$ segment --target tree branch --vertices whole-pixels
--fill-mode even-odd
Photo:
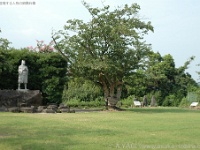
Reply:
[[[69,60],[67,57],[62,51],[59,47],[54,37],[52,35],[52,38],[56,46],[56,49],[59,51],[66,61],[70,61]]]

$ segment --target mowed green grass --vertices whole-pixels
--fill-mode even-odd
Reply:
[[[200,149],[200,110],[194,110],[175,108],[135,108],[124,111],[110,111],[90,112],[55,114],[37,114],[15,113],[0,113],[0,150],[103,150],[126,149],[195,149]]]

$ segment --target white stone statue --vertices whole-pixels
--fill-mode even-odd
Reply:
[[[28,68],[25,64],[25,61],[23,60],[22,59],[21,64],[18,68],[18,76],[19,74],[18,79],[18,89],[21,89],[20,86],[23,82],[24,86],[24,88],[27,89],[28,77]]]

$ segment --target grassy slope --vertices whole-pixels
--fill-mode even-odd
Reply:
[[[200,149],[200,145],[199,141],[200,137],[200,112],[188,110],[171,108],[136,108],[128,111],[116,112],[93,112],[85,113],[63,114],[27,114],[19,113],[21,114],[9,113],[0,113],[0,149],[5,150],[60,150],[75,149],[79,150],[86,149],[100,149],[147,149]]]

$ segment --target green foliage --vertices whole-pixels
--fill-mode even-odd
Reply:
[[[53,53],[53,52],[51,53],[39,53],[40,57],[40,58],[37,62],[40,67],[39,68],[39,72],[42,84],[41,89],[44,93],[46,95],[45,98],[45,102],[55,103],[59,103],[62,101],[62,97],[64,86],[66,83],[67,78],[66,73],[67,62],[57,53]]]
[[[154,96],[156,101],[156,105],[161,106],[163,101],[163,98],[161,94],[161,91],[153,91],[151,92],[146,94],[148,104],[150,105],[152,97],[153,96]]]
[[[175,73],[175,64],[173,59],[171,55],[167,55],[163,57],[158,53],[151,52],[148,56],[149,61],[144,62],[143,64],[144,68],[137,69],[137,71],[132,75],[130,77],[126,82],[130,85],[127,86],[128,92],[129,94],[133,94],[142,97],[145,95],[156,95],[156,98],[158,105],[162,105],[163,101],[164,100],[166,96],[168,96],[173,89]]]
[[[181,101],[179,106],[182,107],[189,107],[192,102],[200,102],[200,89],[199,88],[195,88],[196,90],[191,91],[193,92],[188,92],[187,96],[182,99],[182,101]]]
[[[0,76],[4,71],[8,71],[9,73],[11,66],[10,67],[9,62],[7,60],[8,56],[8,52],[5,50],[0,48]]]
[[[143,69],[138,69],[135,73],[124,80],[127,90],[127,95],[136,95],[140,97],[142,97],[146,94],[147,88],[146,83],[147,85],[146,80],[146,78],[145,73]]]
[[[200,102],[200,88],[198,86],[198,88],[195,92],[197,95],[197,102]]]
[[[119,101],[123,106],[128,107],[132,106],[133,105],[133,101],[135,97],[134,95],[130,95],[129,97],[125,98],[120,101]]]
[[[92,101],[99,97],[102,93],[101,92],[101,88],[93,83],[93,82],[89,80],[85,80],[84,78],[72,78],[68,83],[68,87],[64,90],[63,95],[63,101],[68,101],[72,99],[77,99],[81,101]]]
[[[65,101],[65,103],[66,105],[72,107],[98,107],[105,106],[105,99],[104,101],[103,97],[100,97],[94,100],[88,101],[83,101],[73,98],[75,99],[71,99],[67,101]]]
[[[0,38],[0,39],[0,49],[7,50],[9,49],[9,44],[10,44],[12,43],[7,40],[8,39]]]
[[[148,91],[161,91],[162,96],[163,98],[169,94],[173,88],[175,74],[176,74],[175,68],[175,64],[173,59],[171,55],[166,55],[163,57],[161,57],[159,53],[155,53],[151,55],[150,56],[150,61],[148,65],[148,67],[145,73],[147,77]]]
[[[7,50],[10,49],[9,44],[10,44],[12,43],[7,40],[8,39],[0,38],[0,39],[0,74],[1,76],[2,72],[6,71],[10,71],[11,67],[11,66],[7,60],[8,54]],[[0,31],[1,33],[1,29]]]
[[[191,103],[188,101],[186,97],[184,97],[181,101],[179,105],[179,107],[188,108],[189,107]]]
[[[187,97],[187,101],[190,103],[195,102],[200,102],[200,98],[199,91],[193,91],[195,92],[190,92],[188,93],[186,99]]]
[[[180,102],[176,97],[175,95],[168,95],[170,96],[166,96],[164,101],[163,102],[162,106],[178,106]]]
[[[145,95],[157,95],[156,100],[159,106],[178,106],[183,97],[186,97],[189,91],[193,91],[197,89],[197,85],[196,83],[188,73],[185,73],[185,70],[193,59],[192,58],[188,61],[186,61],[184,65],[178,68],[175,68],[175,63],[172,56],[168,54],[162,57],[159,53],[155,53],[151,52],[153,53],[149,53],[149,61],[147,61],[142,65],[147,66],[143,69],[139,69],[132,75],[125,81],[129,84],[126,87],[128,91],[128,94],[136,95],[141,97]],[[174,98],[172,99],[171,95],[174,95]]]
[[[83,78],[71,78],[71,80],[69,80],[67,88],[65,88],[63,92],[63,96],[62,101],[68,105],[68,106],[75,107],[92,107],[105,106],[105,101],[101,95],[102,95],[101,88],[93,83],[91,82],[93,81],[86,80]]]

